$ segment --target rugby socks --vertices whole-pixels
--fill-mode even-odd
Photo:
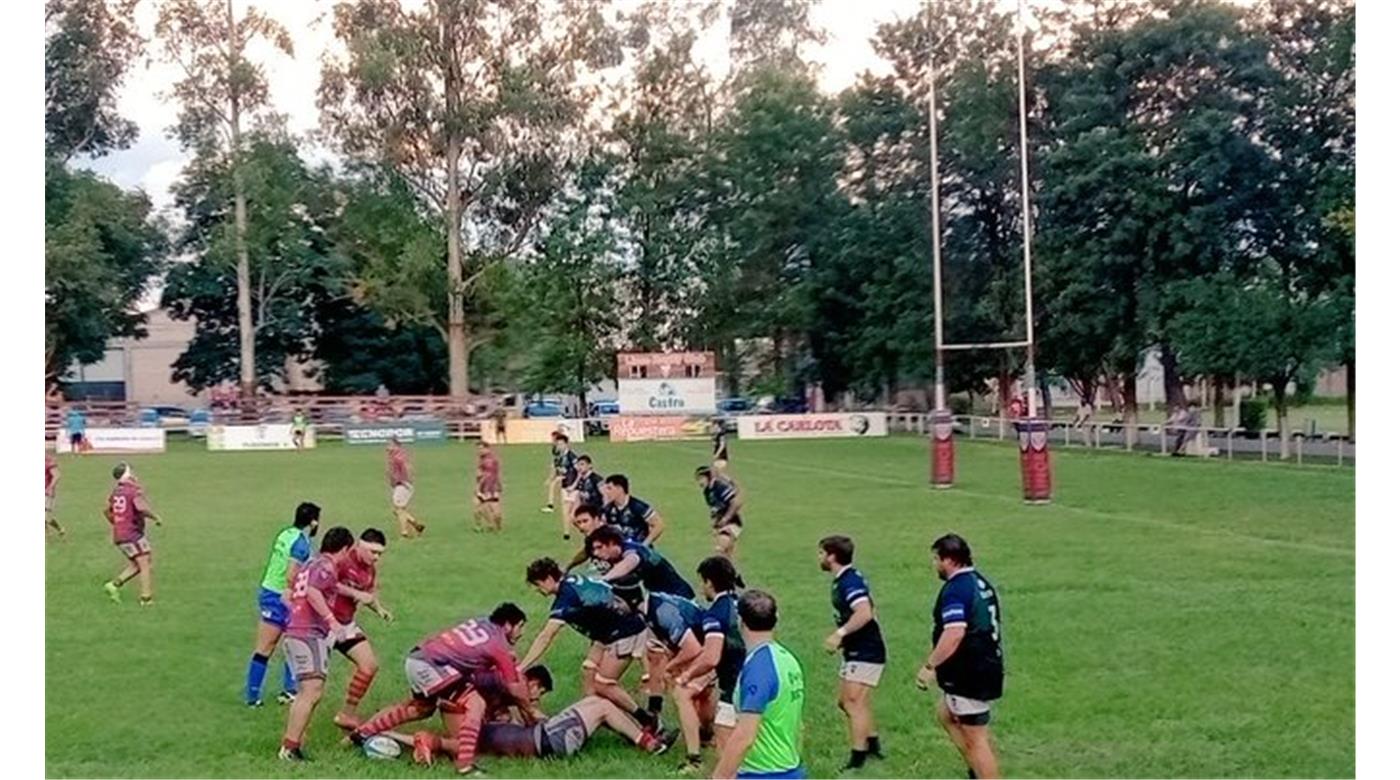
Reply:
[[[857,769],[864,767],[868,751],[852,749],[849,760],[846,768]]]
[[[411,700],[393,705],[381,711],[363,724],[353,732],[353,736],[362,740],[370,736],[387,731],[416,718],[420,715],[412,699]]]
[[[883,759],[884,757],[882,752],[878,735],[871,734],[868,738],[867,754],[870,758]]]
[[[486,707],[485,701],[479,696],[469,696],[465,703],[466,711],[457,730],[456,751],[456,768],[460,771],[474,766],[480,730]]]
[[[251,705],[260,699],[262,686],[266,675],[269,657],[260,653],[254,653],[250,659],[247,671],[245,686],[245,701]]]
[[[348,709],[356,708],[368,690],[375,676],[375,672],[366,672],[357,667],[349,683],[345,700],[345,704]]]
[[[658,724],[656,716],[644,708],[638,707],[632,713],[633,718],[644,728],[650,728],[655,729]]]
[[[283,675],[282,685],[284,693],[293,694],[297,693],[297,687],[296,680],[291,667],[289,663],[285,661],[282,667]]]
[[[647,711],[654,716],[659,716],[664,706],[664,696],[654,695],[648,697]]]

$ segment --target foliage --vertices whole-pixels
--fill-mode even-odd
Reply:
[[[1239,427],[1252,433],[1256,433],[1264,429],[1268,419],[1268,403],[1262,398],[1248,398],[1240,401],[1240,414]]]
[[[67,161],[74,155],[98,156],[129,146],[137,134],[137,125],[117,112],[117,93],[129,68],[145,48],[133,17],[138,0],[45,0],[45,154]]]

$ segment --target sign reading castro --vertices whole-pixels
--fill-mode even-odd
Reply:
[[[384,445],[395,435],[401,443],[445,443],[447,439],[447,427],[441,419],[426,419],[404,420],[373,423],[347,423],[343,429],[345,443],[352,445]]]
[[[715,410],[715,377],[689,378],[680,377],[653,379],[619,379],[619,409],[622,414],[712,414]]]
[[[742,416],[738,418],[738,432],[741,439],[817,438],[834,437],[882,437],[888,435],[887,415],[883,412],[861,412],[794,415],[762,415]]]

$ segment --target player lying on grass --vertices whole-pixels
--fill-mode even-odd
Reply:
[[[323,694],[327,670],[330,638],[339,636],[344,628],[331,610],[331,602],[337,592],[338,568],[355,543],[352,533],[342,526],[328,529],[321,543],[320,554],[298,570],[290,590],[288,623],[282,637],[283,652],[293,671],[297,684],[297,693],[290,705],[279,755],[282,760],[298,762],[307,760],[301,748],[309,722]]]
[[[310,502],[302,502],[296,507],[293,524],[282,529],[274,540],[258,591],[259,620],[253,653],[250,659],[245,682],[245,703],[250,707],[262,706],[261,692],[270,658],[288,624],[289,609],[284,597],[302,565],[310,560],[312,552],[311,539],[315,537],[319,526],[320,506]],[[290,664],[283,662],[283,689],[278,698],[281,703],[291,703],[297,686]]]
[[[475,531],[500,531],[502,527],[502,485],[500,477],[500,463],[493,449],[485,439],[478,439],[478,449],[476,484],[474,498],[474,511]]]
[[[528,724],[510,716],[508,709],[490,708],[477,738],[477,753],[486,755],[546,758],[572,755],[580,751],[591,736],[605,725],[644,751],[655,754],[663,753],[670,745],[665,738],[644,728],[610,701],[598,696],[587,696],[553,716]],[[461,713],[454,709],[442,707],[443,732],[421,731],[409,736],[395,733],[390,735],[404,744],[412,746],[415,764],[430,764],[436,754],[455,755],[457,750],[456,737]],[[533,704],[538,712],[538,700],[553,689],[552,677],[546,666],[536,665],[527,669],[524,674]],[[494,684],[489,673],[475,678],[477,690],[485,694]],[[500,701],[499,697],[487,696],[488,701]]]
[[[482,672],[496,672],[511,701],[529,716],[532,711],[528,690],[518,670],[512,647],[521,636],[526,619],[524,612],[513,603],[502,603],[486,618],[471,619],[427,638],[411,651],[405,661],[405,672],[410,684],[410,697],[380,711],[353,731],[348,738],[357,745],[373,735],[387,732],[406,722],[425,719],[444,706],[461,710],[461,720],[457,723],[455,749],[456,766],[459,773],[473,773],[479,729],[487,709],[486,699],[472,688],[472,679]]]
[[[112,601],[120,602],[120,588],[131,579],[140,576],[140,604],[147,607],[153,603],[152,549],[145,531],[145,524],[148,519],[160,527],[162,521],[151,508],[130,466],[123,461],[113,468],[113,477],[116,482],[108,497],[104,515],[112,527],[114,544],[127,560],[127,564],[115,578],[104,584],[104,590]]]
[[[737,555],[737,542],[743,530],[743,521],[739,513],[743,503],[743,495],[737,484],[714,467],[700,467],[694,472],[710,514],[716,552],[732,559]]]
[[[646,631],[644,621],[619,598],[608,583],[576,574],[565,575],[553,558],[541,558],[530,563],[526,571],[526,581],[541,594],[553,598],[548,620],[534,640],[521,664],[528,668],[542,659],[562,628],[568,624],[592,642],[582,667],[583,692],[587,695],[600,695],[615,703],[645,726],[656,727],[656,717],[640,707],[619,682],[634,658],[642,657],[646,642]]]
[[[713,729],[716,747],[722,749],[736,722],[734,695],[739,673],[746,656],[744,641],[740,631],[735,588],[739,577],[731,561],[725,557],[716,555],[702,561],[697,568],[703,594],[710,604],[701,618],[701,651],[688,661],[678,656],[667,666],[682,725],[689,741],[689,729],[694,727],[696,735],[704,735],[707,726]],[[688,750],[688,764],[693,767],[698,761],[698,751]],[[717,703],[712,700],[712,680],[717,688]],[[686,722],[693,717],[693,726]]]
[[[378,529],[371,528],[364,531],[350,553],[339,563],[337,570],[339,581],[331,607],[336,619],[343,628],[333,647],[354,664],[355,668],[348,686],[343,706],[333,719],[336,725],[350,730],[359,724],[358,707],[378,671],[377,657],[368,638],[355,619],[357,607],[362,605],[389,623],[394,617],[380,602],[377,584],[377,563],[385,551],[387,542],[385,534]]]

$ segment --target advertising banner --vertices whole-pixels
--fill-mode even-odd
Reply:
[[[713,414],[716,409],[715,392],[716,386],[714,377],[692,378],[619,379],[619,409],[622,414],[637,414],[648,415],[671,414],[681,415],[694,414]]]
[[[708,435],[709,423],[707,419],[678,416],[632,416],[620,415],[611,418],[609,422],[610,440],[614,442],[626,442],[704,438]]]
[[[166,448],[166,431],[158,428],[88,428],[85,432],[85,442],[80,450],[85,453],[109,453],[114,454],[164,452]],[[72,453],[73,449],[70,438],[66,431],[60,430],[56,442],[56,450],[60,453]]]
[[[207,434],[207,448],[211,451],[291,450],[295,448],[292,436],[292,427],[290,423],[281,424],[251,425],[210,425]],[[307,429],[304,444],[305,448],[314,448],[316,444],[315,429]]]
[[[481,437],[490,444],[508,444],[551,443],[553,432],[562,430],[574,443],[581,442],[585,439],[584,422],[578,419],[548,418],[539,419],[507,419],[505,440],[499,439],[496,434],[495,426],[491,424],[483,424],[481,428]]]
[[[739,439],[817,438],[842,437],[882,437],[888,435],[887,415],[883,412],[857,412],[797,415],[757,415],[739,416],[738,421]]]
[[[366,422],[344,424],[343,433],[345,443],[352,445],[386,445],[391,437],[397,437],[400,442],[406,444],[438,444],[447,442],[448,434],[446,424],[440,419],[415,419],[372,423]]]

